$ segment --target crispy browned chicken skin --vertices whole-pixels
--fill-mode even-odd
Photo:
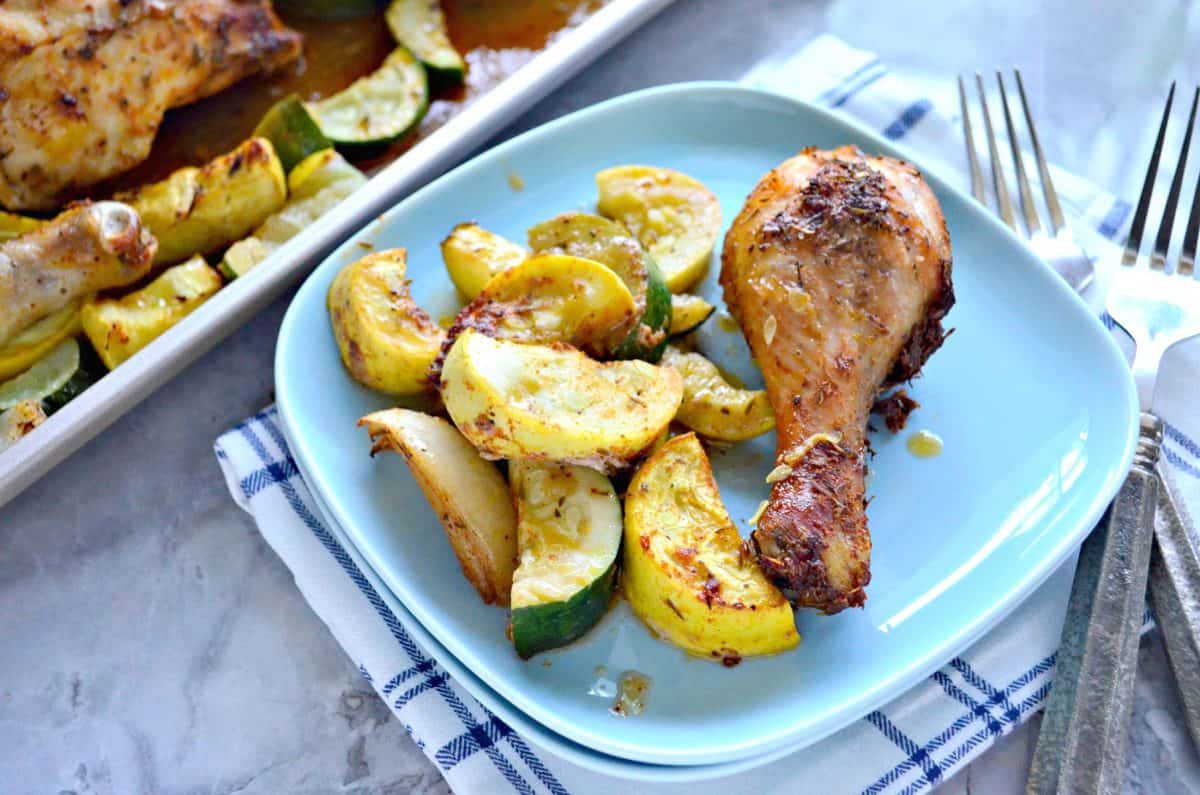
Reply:
[[[13,0],[0,0],[0,206],[10,209],[52,209],[94,183],[133,167],[147,156],[165,111],[218,92],[248,75],[285,64],[300,55],[301,37],[281,24],[267,0]]]
[[[753,191],[724,241],[721,278],[725,298],[761,367],[777,420],[777,481],[751,540],[761,565],[794,604],[834,612],[864,603],[871,545],[865,514],[866,428],[871,408],[881,390],[912,378],[946,336],[940,321],[953,304],[950,245],[945,222],[934,194],[914,168],[893,158],[866,156],[852,146],[828,151],[807,149],[766,175]]]

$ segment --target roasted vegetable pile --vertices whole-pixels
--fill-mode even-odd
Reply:
[[[761,573],[721,502],[702,440],[726,446],[771,431],[775,420],[765,393],[741,388],[692,347],[690,335],[714,313],[713,305],[684,291],[702,279],[721,229],[717,198],[701,182],[671,169],[626,165],[598,173],[598,214],[572,210],[527,229],[527,247],[470,222],[453,227],[441,246],[444,265],[463,302],[457,316],[439,325],[414,302],[406,276],[408,254],[403,248],[373,252],[340,271],[327,294],[332,330],[346,370],[360,384],[403,399],[424,394],[439,416],[397,407],[362,418],[377,450],[400,451],[443,525],[465,575],[485,602],[509,606],[514,649],[522,658],[572,643],[601,621],[620,591],[653,633],[694,655],[723,662],[790,649],[800,641],[787,600]]]

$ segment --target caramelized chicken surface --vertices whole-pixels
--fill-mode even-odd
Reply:
[[[0,205],[10,210],[54,208],[86,187],[119,173],[145,160],[165,111],[218,92],[247,75],[285,64],[300,55],[301,37],[281,24],[266,0],[50,0],[11,0],[0,5]]]
[[[136,212],[129,205],[106,201],[75,206],[34,231],[0,244],[0,344],[37,320],[65,306],[75,299],[101,290],[131,284],[149,272],[157,245],[154,239],[142,226]]]
[[[724,241],[721,278],[725,298],[761,368],[777,421],[777,466],[770,498],[751,540],[763,570],[795,604],[832,612],[864,604],[871,546],[865,513],[866,435],[869,412],[882,389],[911,379],[946,337],[940,321],[953,305],[950,243],[943,216],[933,192],[913,167],[892,158],[866,156],[852,146],[828,151],[807,149],[766,175],[750,195]]]

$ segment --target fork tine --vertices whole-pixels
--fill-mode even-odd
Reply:
[[[997,70],[996,75],[1000,91],[1001,101],[1013,159],[1015,168],[1022,210],[1028,231],[1031,235],[1041,232],[1041,228],[1021,154],[1016,132],[1009,106],[1005,85],[1001,73]]]
[[[975,147],[967,101],[965,86],[962,76],[960,74],[958,81],[964,136],[966,144],[967,156],[971,179],[971,185],[972,193],[977,200],[986,206],[986,200],[981,169]]]
[[[1151,268],[1164,269],[1173,229],[1174,217],[1176,212],[1197,111],[1197,104],[1200,100],[1200,88],[1197,88],[1194,95],[1177,165],[1170,187],[1163,216],[1151,258]]]
[[[1198,177],[1180,256],[1176,271],[1179,275],[1192,275],[1194,271],[1194,266],[1197,250],[1197,240],[1200,235],[1200,177]]]
[[[981,104],[992,172],[1001,217],[1014,231],[1018,231],[1015,219],[1014,209],[1008,192],[1001,165],[993,127],[991,121],[987,103],[987,99],[981,75],[977,72],[975,76]]]
[[[1168,96],[1148,169],[1125,246],[1121,264],[1128,266],[1136,263],[1143,236],[1145,224],[1161,154],[1176,86],[1173,80]]]
[[[1051,178],[1048,167],[1033,120],[1027,99],[1020,70],[1014,69],[1019,94],[1024,115],[1034,151],[1044,195],[1050,216],[1052,233],[1056,235],[1066,227],[1065,218],[1054,187]]]

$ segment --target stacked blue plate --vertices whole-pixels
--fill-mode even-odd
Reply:
[[[435,516],[399,456],[371,457],[357,418],[391,403],[347,378],[329,328],[324,299],[334,274],[369,248],[406,247],[414,297],[434,317],[455,314],[459,302],[440,262],[439,243],[453,226],[468,219],[513,239],[524,239],[524,229],[561,211],[594,207],[596,171],[618,164],[641,163],[675,168],[697,177],[717,193],[727,224],[761,176],[804,146],[855,144],[870,152],[898,154],[886,141],[802,102],[729,84],[683,84],[630,94],[553,122],[479,156],[416,193],[364,228],[316,269],[296,297],[281,329],[276,362],[277,395],[293,454],[329,519],[396,599],[392,607],[422,644],[479,700],[536,743],[583,765],[630,778],[700,778],[752,766],[812,743],[894,698],[958,653],[1020,603],[1077,547],[1109,502],[1131,460],[1137,413],[1125,364],[1107,333],[1079,299],[1005,228],[969,199],[931,177],[953,239],[956,306],[948,320],[956,331],[912,389],[922,407],[912,420],[942,435],[946,451],[936,459],[914,459],[898,437],[873,435],[872,578],[866,607],[830,617],[800,613],[801,646],[793,651],[728,668],[691,656],[653,637],[622,603],[588,636],[564,649],[522,661],[506,638],[507,611],[483,605],[463,576]],[[769,491],[763,479],[774,462],[774,438],[765,436],[712,458],[728,512],[743,526]],[[645,714],[623,719],[609,714],[609,701],[590,694],[598,668],[643,671],[652,682]],[[754,375],[741,336],[708,322],[700,345],[732,371]],[[714,266],[700,292],[719,304]]]

